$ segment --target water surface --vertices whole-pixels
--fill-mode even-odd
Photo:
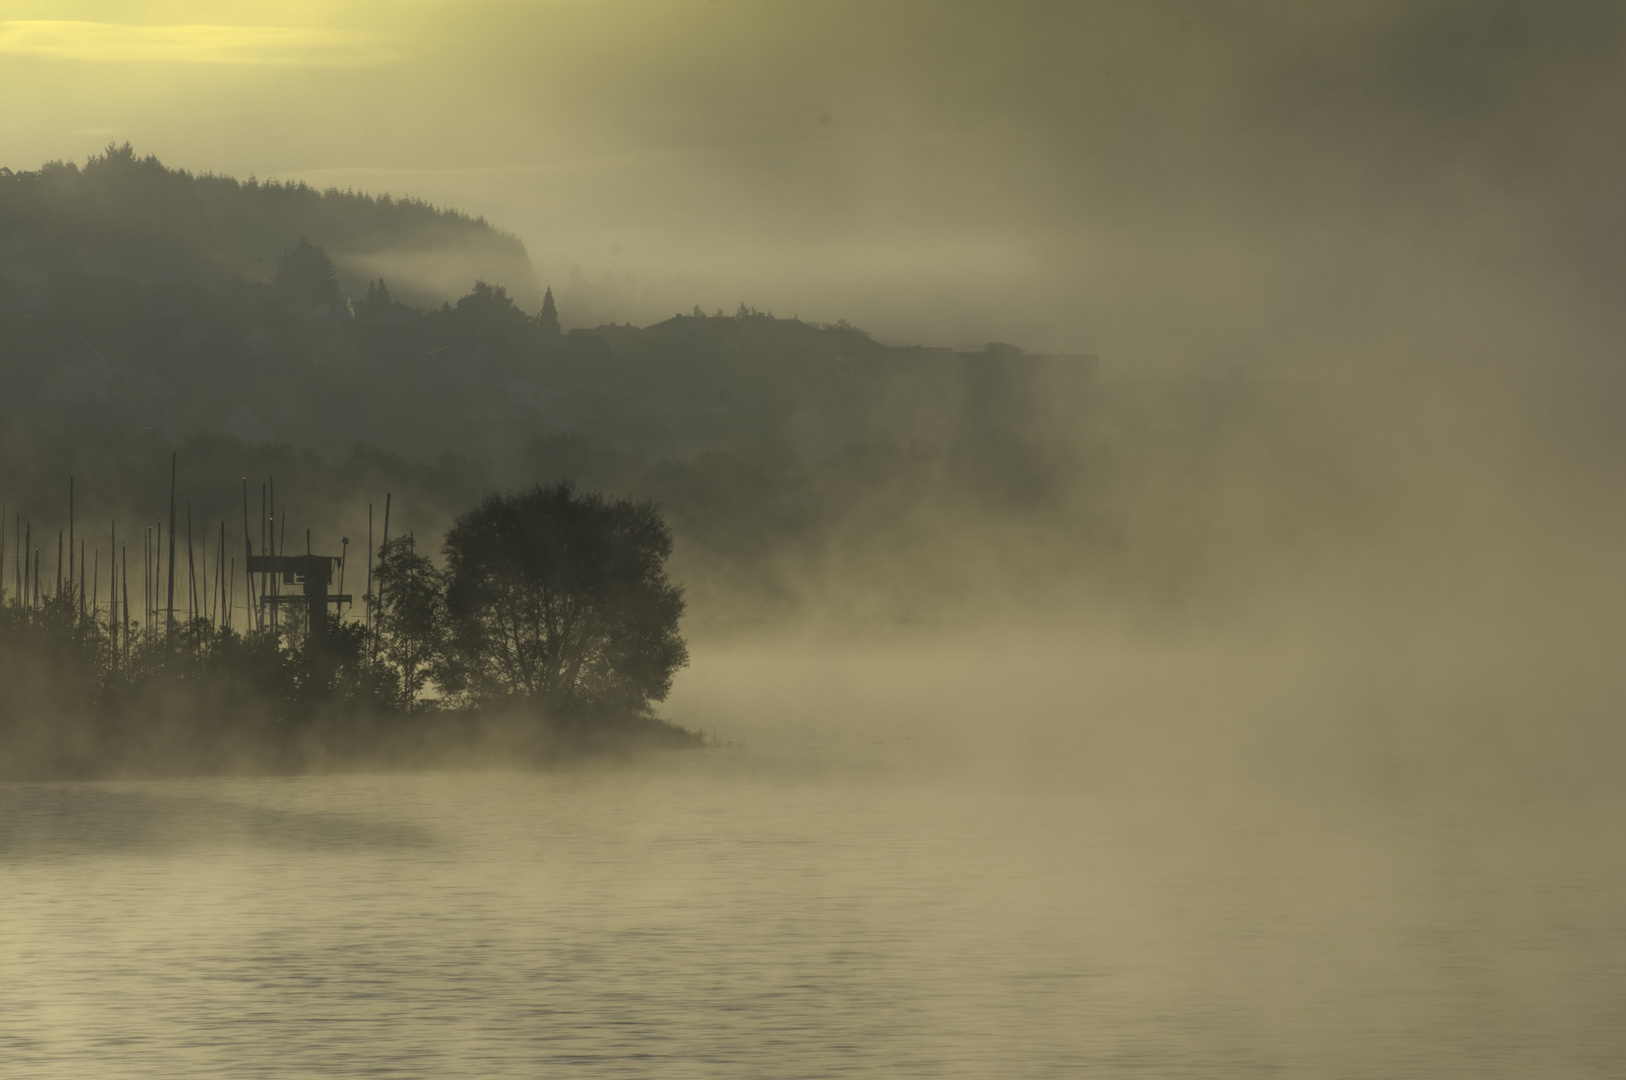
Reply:
[[[1621,802],[1550,794],[1524,803],[1362,790],[1086,781],[1078,740],[1028,738],[1016,717],[989,744],[1020,745],[1049,767],[986,766],[925,736],[933,718],[893,713],[834,725],[750,722],[723,710],[748,735],[745,745],[575,771],[254,778],[0,786],[0,1075],[23,1077],[577,1076],[1293,1077],[1613,1076],[1626,1056],[1626,858],[1617,842]]]

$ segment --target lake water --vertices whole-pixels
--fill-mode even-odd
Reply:
[[[31,1078],[389,1076],[1466,1077],[1617,1076],[1626,1057],[1626,863],[1618,798],[1546,789],[1532,797],[1428,796],[1390,779],[1255,786],[1233,769],[1131,772],[1140,744],[1090,744],[1088,718],[1057,722],[1070,697],[1058,691],[1009,713],[940,679],[869,684],[860,670],[837,681],[815,663],[782,670],[721,665],[673,703],[681,719],[716,721],[743,745],[575,770],[0,786],[0,1075]],[[1174,761],[1208,757],[1152,731]],[[1255,731],[1248,755],[1275,744]]]

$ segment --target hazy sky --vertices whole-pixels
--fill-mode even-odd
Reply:
[[[25,169],[125,140],[175,166],[417,195],[482,214],[524,238],[542,281],[562,286],[574,266],[637,280],[619,317],[647,322],[697,303],[857,322],[885,338],[961,344],[1002,338],[1032,347],[1095,350],[1116,368],[1226,364],[1337,366],[1618,355],[1626,127],[1622,7],[1616,3],[1278,2],[965,3],[960,0],[511,0],[216,3],[0,0],[0,164]]]

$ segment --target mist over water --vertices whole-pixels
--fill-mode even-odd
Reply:
[[[895,502],[912,520],[854,510],[812,561],[780,556],[806,591],[793,616],[704,592],[690,661],[661,712],[719,745],[539,771],[499,761],[482,770],[3,785],[0,802],[0,1075],[1015,1076],[1610,1077],[1626,1049],[1626,861],[1619,855],[1622,681],[1614,623],[1623,595],[1609,395],[1519,394],[1450,380],[1335,396],[1336,409],[1237,407],[1231,383],[1106,390],[1176,396],[1178,407],[1104,405],[1151,478],[1128,490],[1112,542],[1055,550],[1064,501],[978,517],[975,502]],[[678,556],[702,583],[720,567],[694,547]]]
[[[0,919],[0,1049],[10,1075],[957,1076],[1608,1076],[1621,1056],[1626,866],[1619,854],[1617,675],[1595,659],[1497,651],[1483,634],[1469,656],[1453,657],[1423,630],[1383,647],[1356,634],[1027,634],[998,634],[703,642],[668,711],[678,722],[715,727],[723,747],[564,770],[356,775],[10,786],[0,789],[0,859],[6,903]]]
[[[549,765],[485,744],[410,770],[309,756],[310,774],[130,779],[192,768],[180,752],[123,773],[85,751],[87,782],[0,783],[0,1078],[269,1076],[1614,1077],[1626,1055],[1626,812],[1620,612],[1626,609],[1626,380],[1620,373],[1623,22],[1617,5],[1132,3],[524,4],[256,5],[263,26],[222,27],[218,4],[173,0],[139,28],[102,0],[0,4],[0,99],[39,104],[0,112],[6,191],[41,191],[0,237],[2,496],[47,555],[68,474],[97,524],[158,521],[172,449],[200,522],[249,520],[244,476],[269,479],[326,552],[392,490],[396,531],[434,540],[482,493],[559,480],[658,504],[671,525],[691,658],[657,712],[713,744]],[[85,748],[65,718],[79,688],[24,654],[0,658],[0,718],[22,746]],[[280,254],[308,231],[333,261],[332,303],[316,307],[271,284]],[[231,747],[241,717],[198,707],[158,718]],[[18,776],[65,776],[45,752],[0,762]],[[532,318],[548,288],[559,321]]]
[[[482,770],[0,785],[0,1074],[22,1076],[1051,1076],[1610,1077],[1626,1049],[1626,866],[1615,842],[1623,822],[1617,614],[1622,598],[1615,383],[1467,380],[1453,374],[1390,385],[1106,380],[1052,487],[1015,499],[999,460],[966,490],[882,472],[866,499],[820,503],[836,523],[761,556],[798,602],[758,606],[699,531],[683,534],[674,562],[696,599],[691,661],[661,711],[719,746],[537,771],[499,760]],[[1105,535],[1068,530],[1104,508]]]

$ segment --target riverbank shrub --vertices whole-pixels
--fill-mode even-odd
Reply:
[[[560,484],[489,496],[458,519],[446,537],[444,571],[419,552],[410,535],[381,544],[367,622],[330,618],[324,635],[307,634],[300,620],[263,621],[242,631],[199,616],[137,621],[85,602],[69,580],[55,596],[0,604],[0,779],[249,770],[299,771],[316,763],[414,763],[466,758],[473,748],[451,751],[464,738],[554,757],[614,746],[698,744],[698,739],[652,715],[688,654],[678,628],[683,592],[665,576],[672,536],[653,504],[614,500]]]

